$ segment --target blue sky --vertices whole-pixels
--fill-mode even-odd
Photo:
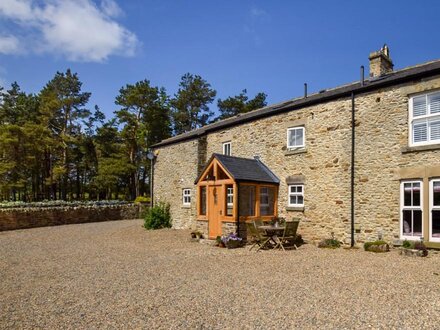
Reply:
[[[220,98],[235,95],[246,88],[251,96],[261,91],[267,93],[270,104],[302,95],[304,82],[308,83],[310,92],[337,86],[359,79],[359,67],[364,64],[368,69],[368,54],[387,43],[396,69],[440,58],[440,21],[438,17],[440,2],[436,1],[335,1],[244,1],[225,0],[221,1],[111,0],[0,0],[0,86],[16,81],[28,92],[38,92],[57,72],[71,68],[83,82],[83,89],[92,93],[90,108],[97,103],[109,117],[116,108],[114,100],[121,86],[147,78],[155,85],[165,87],[170,95],[176,92],[180,78],[186,72],[201,75],[216,89]]]

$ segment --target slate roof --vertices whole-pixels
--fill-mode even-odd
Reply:
[[[359,94],[394,85],[440,74],[440,60],[436,60],[411,67],[395,71],[385,75],[375,78],[366,79],[362,87],[360,81],[346,85],[318,92],[319,93],[311,94],[306,98],[302,97],[289,100],[285,102],[275,104],[243,114],[213,123],[205,126],[201,128],[166,139],[152,146],[154,148],[160,147],[188,140],[197,138],[206,134],[233,126],[282,113],[299,109],[312,105],[327,102],[336,99],[350,96],[352,93]]]
[[[243,158],[232,156],[228,156],[214,153],[201,173],[197,179],[196,184],[199,180],[201,175],[211,163],[213,158],[216,158],[232,177],[236,181],[245,181],[258,182],[279,184],[280,180],[271,170],[258,159],[253,159]]]

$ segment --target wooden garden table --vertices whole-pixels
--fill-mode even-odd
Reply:
[[[266,225],[262,225],[264,226],[260,226],[257,228],[265,230],[265,231],[269,237],[270,236],[272,241],[277,245],[273,246],[275,247],[279,246],[280,242],[279,236],[282,236],[284,232],[285,228],[285,226],[280,226]]]

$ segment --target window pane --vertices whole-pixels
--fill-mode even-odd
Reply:
[[[231,185],[226,185],[226,194],[227,192],[226,201],[226,215],[231,216],[233,215],[233,186]]]
[[[419,187],[414,186],[413,189],[413,206],[420,206],[420,198],[421,194],[420,187],[420,183],[419,185],[418,183]],[[414,185],[416,185],[415,183]]]
[[[290,191],[291,193],[295,193],[296,191],[296,186],[290,186]]]
[[[410,210],[404,210],[403,213],[403,235],[408,236],[412,236],[412,211]]]
[[[404,183],[404,206],[412,206],[412,200],[411,196],[412,188],[412,184],[410,183]]]
[[[431,229],[432,237],[439,238],[440,238],[440,211],[438,210],[433,210],[432,213],[432,227]]]
[[[290,196],[290,204],[292,205],[297,204],[297,196]]]
[[[255,186],[244,185],[240,185],[239,196],[239,212],[240,216],[254,216],[255,214]]]
[[[296,144],[295,130],[289,130],[289,146],[295,146]]]
[[[303,132],[305,132],[301,129],[297,129],[296,132],[296,145],[299,146],[303,145]]]
[[[297,196],[297,200],[299,205],[302,205],[304,203],[303,198],[303,196]]]
[[[300,193],[302,192],[302,188],[304,187],[301,186],[297,186],[297,192]]]
[[[420,96],[422,97],[415,97],[413,100],[413,116],[415,117],[419,116],[426,115],[426,97],[424,96]]]
[[[260,192],[264,190],[266,194],[262,195],[261,194],[260,207],[260,215],[264,216],[267,215],[274,215],[275,195],[275,189],[271,187],[261,187]],[[264,204],[263,202],[264,199]]]
[[[430,140],[440,140],[440,121],[433,121],[429,123],[430,129]]]
[[[206,186],[202,186],[200,190],[200,215],[206,215],[206,202],[207,204],[206,195]]]
[[[413,210],[413,236],[417,236],[421,237],[422,235],[422,211],[420,210]]]
[[[427,123],[425,122],[421,123],[415,123],[413,127],[413,141],[414,143],[421,142],[426,142],[427,140]]]
[[[430,114],[440,113],[440,93],[436,93],[438,94],[435,94],[428,96],[428,101],[430,110]]]
[[[433,205],[436,206],[440,206],[440,182],[436,181],[437,182],[433,182]]]

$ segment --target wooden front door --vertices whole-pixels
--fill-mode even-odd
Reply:
[[[209,237],[214,239],[218,236],[222,236],[221,219],[220,221],[221,211],[221,207],[223,199],[221,185],[213,185],[208,187],[208,225]]]

